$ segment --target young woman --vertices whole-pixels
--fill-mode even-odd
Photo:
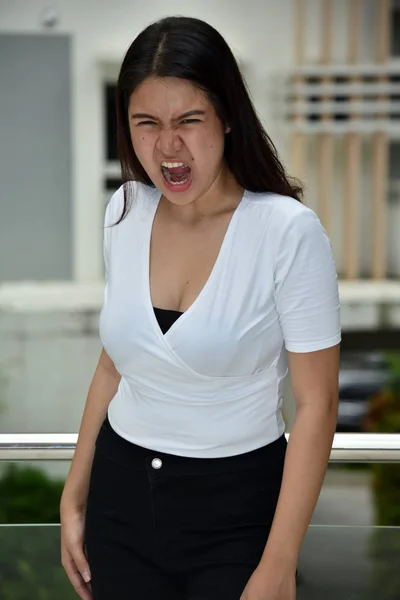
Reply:
[[[317,216],[300,202],[301,189],[290,181],[258,119],[232,53],[221,35],[205,22],[174,16],[151,25],[134,40],[123,61],[117,87],[119,152],[125,184],[113,195],[106,212],[105,242],[106,288],[99,329],[103,348],[89,392],[74,457],[61,502],[62,562],[71,581],[82,600],[294,600],[296,569],[299,551],[321,488],[335,430],[338,396],[337,386],[340,331],[337,279],[330,244]],[[297,408],[288,446],[281,410],[283,380],[289,367]]]

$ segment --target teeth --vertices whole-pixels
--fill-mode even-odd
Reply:
[[[177,182],[169,181],[169,183],[175,186],[182,185],[188,181],[189,179],[189,177],[186,177],[183,181]]]
[[[175,186],[177,186],[185,184],[190,178],[190,174],[185,177],[185,178],[178,182],[176,182],[172,181],[171,176],[168,170],[164,170],[163,173],[164,178],[171,184]]]
[[[187,166],[185,163],[181,162],[169,162],[163,161],[161,164],[162,167],[169,168],[174,168],[178,167]]]

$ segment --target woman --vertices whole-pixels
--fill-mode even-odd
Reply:
[[[337,281],[330,245],[316,215],[299,201],[302,190],[291,183],[258,119],[232,53],[219,33],[199,19],[167,18],[149,26],[134,40],[123,61],[117,87],[119,153],[125,185],[114,194],[107,208],[105,235],[106,291],[99,325],[103,348],[88,395],[76,450],[61,502],[62,562],[72,583],[82,600],[170,600],[294,600],[297,559],[324,477],[336,424],[338,364],[340,333]],[[281,410],[282,386],[288,363],[297,407],[295,421],[287,447]]]

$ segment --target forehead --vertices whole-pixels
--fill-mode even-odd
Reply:
[[[211,106],[205,94],[187,81],[182,79],[164,77],[166,78],[151,78],[147,79],[136,88],[135,92],[131,95],[129,103],[129,110],[135,112],[144,112],[149,113],[155,116],[162,116],[166,118],[171,118],[176,117],[190,110],[198,109],[207,111]]]

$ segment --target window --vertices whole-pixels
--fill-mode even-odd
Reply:
[[[120,169],[117,152],[116,133],[116,83],[108,80],[103,85],[103,113],[105,121],[103,125],[104,129],[104,145],[103,154],[105,161],[103,176],[104,201],[106,207],[113,193],[119,188],[122,183],[120,175]]]
[[[114,84],[106,83],[104,89],[105,110],[106,118],[106,142],[105,155],[108,162],[117,160],[116,131],[116,85]]]
[[[392,4],[391,25],[391,51],[390,53],[392,57],[400,57],[400,0],[393,0]]]

